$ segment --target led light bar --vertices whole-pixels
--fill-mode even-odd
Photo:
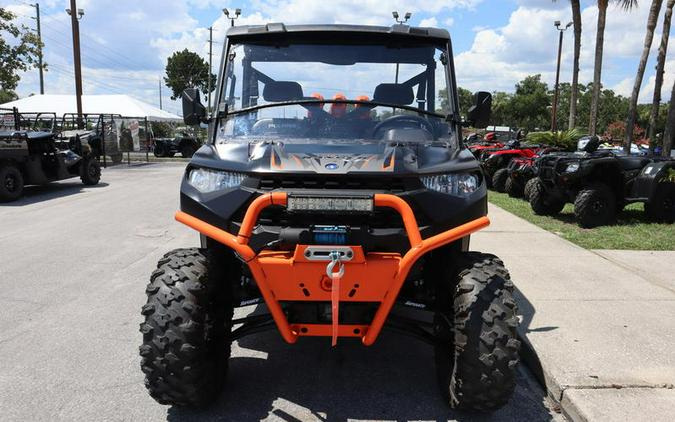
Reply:
[[[373,198],[346,197],[304,196],[293,196],[289,195],[287,201],[287,210],[292,211],[334,212],[373,212]]]

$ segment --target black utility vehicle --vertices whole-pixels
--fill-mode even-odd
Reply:
[[[188,128],[178,128],[175,132],[175,136],[163,138],[153,138],[154,143],[153,152],[156,157],[173,157],[176,153],[180,153],[183,158],[191,158],[196,150],[200,147],[200,143],[192,130]]]
[[[76,114],[68,113],[62,117],[59,125],[56,129],[58,133],[58,138],[61,142],[80,143],[84,146],[89,148],[94,156],[100,160],[105,160],[105,157],[110,157],[112,164],[118,164],[122,162],[123,158],[122,150],[120,147],[120,139],[122,134],[120,128],[121,116],[117,115],[103,114],[83,114],[79,122]]]
[[[580,226],[589,228],[612,223],[620,210],[628,204],[636,202],[643,202],[648,216],[655,221],[672,223],[675,216],[675,181],[673,174],[675,167],[675,160],[665,158],[623,155],[611,150],[598,150],[599,141],[596,136],[585,146],[583,151],[572,153],[555,153],[537,159],[538,176],[532,186],[529,199],[532,208],[535,213],[543,215],[551,215],[559,213],[567,202],[574,203],[574,214]]]
[[[78,141],[65,148],[59,146],[54,132],[24,131],[2,131],[0,135],[0,201],[4,202],[16,200],[21,196],[25,185],[45,184],[54,181],[78,177],[87,185],[94,185],[98,183],[100,178],[100,167],[98,161]]]
[[[218,397],[226,375],[231,340],[274,327],[287,343],[314,336],[373,345],[383,327],[398,330],[433,344],[440,391],[452,408],[492,410],[506,404],[514,389],[519,345],[516,335],[518,320],[509,274],[497,256],[468,250],[470,234],[488,225],[485,181],[478,163],[461,141],[461,129],[451,44],[446,30],[405,26],[303,25],[270,24],[262,26],[239,26],[228,30],[213,116],[209,121],[210,141],[195,153],[183,176],[177,220],[201,233],[201,247],[169,251],[159,262],[147,288],[147,303],[143,308],[141,365],[149,392],[159,403],[200,406]],[[205,121],[206,112],[195,89],[183,95],[183,111],[187,125]],[[468,118],[474,127],[486,126],[492,101],[489,93],[478,93]],[[233,320],[233,308],[265,302],[264,313]],[[450,115],[438,113],[439,95],[450,99]],[[302,355],[288,366],[303,371]]]

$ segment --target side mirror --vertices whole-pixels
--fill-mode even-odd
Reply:
[[[492,97],[489,92],[477,91],[473,97],[474,104],[468,111],[467,121],[474,127],[479,128],[485,128],[489,123],[491,115],[491,109]]]
[[[182,96],[182,100],[183,116],[185,124],[190,126],[197,125],[206,120],[206,108],[201,102],[199,92],[196,88],[188,88],[183,91]]]

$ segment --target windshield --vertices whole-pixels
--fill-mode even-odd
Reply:
[[[275,45],[249,43],[231,45],[228,51],[221,103],[227,106],[226,120],[220,122],[217,142],[244,142],[280,138],[289,141],[296,139],[335,140],[339,139],[408,142],[450,140],[450,128],[440,111],[447,106],[448,91],[447,54],[444,46],[415,43],[411,45],[342,45],[308,44]]]

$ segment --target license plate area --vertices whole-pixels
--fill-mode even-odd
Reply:
[[[308,260],[313,261],[331,261],[331,253],[336,253],[339,255],[341,262],[346,262],[351,261],[354,256],[354,252],[351,247],[345,246],[306,246],[303,253],[304,257]]]
[[[267,278],[267,282],[276,299],[280,301],[316,301],[331,302],[331,279],[327,276],[326,268],[331,259],[328,255],[333,251],[337,251],[346,258],[341,259],[345,274],[341,277],[340,301],[353,302],[382,302],[396,277],[401,257],[399,253],[384,253],[374,252],[365,254],[361,246],[301,245],[297,245],[294,252],[262,251],[257,259]]]

